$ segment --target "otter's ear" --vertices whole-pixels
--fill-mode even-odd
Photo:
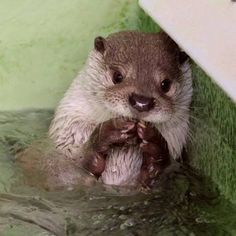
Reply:
[[[176,57],[176,58],[178,61],[180,65],[184,64],[186,61],[190,59],[188,55],[183,51],[182,51],[176,43],[166,32],[162,31],[161,30],[160,34],[163,38],[170,51],[175,53]]]
[[[98,52],[103,53],[104,53],[105,49],[105,45],[106,41],[103,37],[99,36],[100,37],[96,37],[94,41],[94,47]]]
[[[180,50],[178,54],[178,60],[181,66],[183,64],[191,58],[185,53],[185,52]]]

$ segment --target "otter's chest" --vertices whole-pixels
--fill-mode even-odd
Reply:
[[[128,186],[136,185],[138,180],[142,163],[142,155],[139,147],[137,146],[129,146],[131,147],[116,148],[112,149],[109,154],[106,161],[106,166],[104,171],[101,177],[101,179],[104,184],[113,185],[120,185],[118,186],[130,185]]]

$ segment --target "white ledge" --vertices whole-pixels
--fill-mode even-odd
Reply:
[[[202,67],[209,76],[236,102],[236,2],[229,0],[140,0],[139,2],[141,7],[168,33],[192,58],[197,64]]]

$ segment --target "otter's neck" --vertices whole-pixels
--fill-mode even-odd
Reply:
[[[189,116],[190,115],[186,114],[186,118],[177,124],[172,123],[161,125],[160,124],[157,128],[162,135],[166,140],[167,141],[169,150],[171,155],[173,159],[176,159],[180,158],[183,149],[186,145],[189,127]]]

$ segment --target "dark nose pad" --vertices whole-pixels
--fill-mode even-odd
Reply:
[[[133,93],[129,96],[129,102],[131,106],[140,112],[149,111],[154,107],[154,98],[147,97]]]

